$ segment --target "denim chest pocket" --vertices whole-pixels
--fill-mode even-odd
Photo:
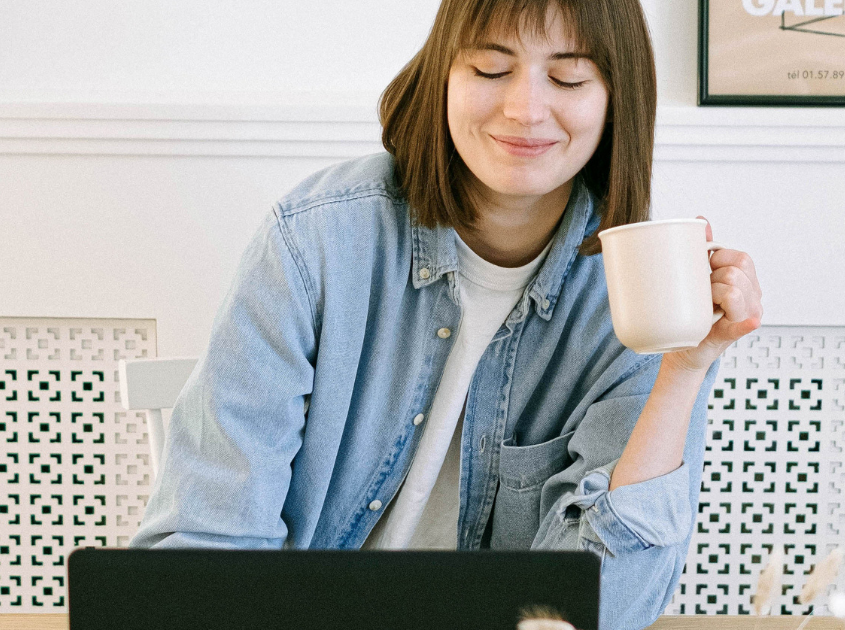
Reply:
[[[499,472],[499,485],[493,515],[491,547],[495,549],[529,549],[540,525],[540,499],[543,486],[550,477],[564,469],[570,459],[567,448],[574,431],[548,441],[530,446],[515,446],[512,438],[503,441],[500,449]]]

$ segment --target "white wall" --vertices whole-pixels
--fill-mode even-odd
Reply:
[[[287,0],[182,0],[178,3],[167,0],[33,0],[25,2],[1,0],[0,5],[0,85],[5,93],[48,95],[64,99],[68,94],[84,96],[113,93],[155,94],[169,100],[175,96],[192,100],[197,92],[278,92],[320,90],[334,91],[378,91],[422,43],[438,5],[430,0],[395,2],[372,0],[307,2]]]
[[[380,150],[374,104],[378,93],[425,39],[437,6],[437,0],[398,3],[379,0],[306,2],[93,1],[0,1],[0,316],[156,317],[160,356],[197,354],[204,348],[213,318],[245,244],[271,203],[307,173],[338,160]],[[845,325],[845,221],[841,215],[845,193],[845,110],[695,108],[697,3],[693,0],[644,0],[657,52],[661,105],[654,185],[654,214],[660,218],[703,214],[711,220],[717,240],[751,253],[758,264],[768,324]]]
[[[118,3],[110,0],[30,0],[26,3],[4,0],[0,1],[0,95],[4,100],[33,98],[63,101],[70,99],[189,100],[248,96],[266,98],[268,93],[321,91],[377,94],[425,41],[440,0],[417,0],[410,2],[324,0],[318,3],[268,0],[202,2],[198,0],[130,0]],[[661,92],[668,101],[692,104],[695,99],[696,0],[642,0],[655,36]]]

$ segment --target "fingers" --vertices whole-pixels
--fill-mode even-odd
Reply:
[[[762,308],[757,300],[749,300],[747,295],[736,286],[717,282],[712,284],[713,301],[725,311],[725,315],[712,327],[711,334],[714,342],[723,343],[730,343],[746,335],[760,327],[762,315]]]
[[[725,311],[724,319],[731,322],[738,322],[747,319],[750,315],[750,309],[745,298],[743,291],[732,285],[718,282],[714,282],[712,285],[713,302]]]
[[[760,288],[756,273],[756,269],[752,259],[747,253],[741,251],[729,249],[725,249],[715,251],[710,258],[711,269],[716,270],[722,267],[733,266],[738,267],[747,276],[751,283],[755,288],[758,297],[762,297],[762,292]],[[707,218],[699,214],[697,218],[707,221],[706,230],[706,238],[707,242],[713,242],[712,228]]]
[[[734,289],[740,297],[740,300],[747,305],[750,313],[754,302],[760,301],[759,289],[743,271],[736,267],[732,266],[720,268],[712,272],[710,276],[714,291],[714,299],[716,296],[716,285],[719,285],[720,296],[725,296],[729,292],[728,289]]]
[[[760,320],[762,317],[762,306],[751,296],[735,286],[717,282],[711,285],[714,304],[719,306],[726,312],[724,317],[727,321],[734,322],[740,322],[751,318]]]
[[[751,271],[750,276],[745,259],[747,254],[730,250],[721,250],[728,252],[727,258],[736,264],[716,268],[711,274],[711,286],[714,303],[719,305],[725,312],[725,321],[735,323],[754,321],[756,325],[747,324],[751,330],[758,328],[762,318],[763,310],[761,301],[762,293],[751,263]]]
[[[710,257],[711,275],[711,285],[714,304],[718,305],[725,311],[725,315],[714,327],[714,332],[718,330],[717,336],[732,340],[737,339],[760,327],[763,313],[762,302],[762,291],[758,280],[754,263],[750,256],[745,252],[729,249],[715,250]],[[706,242],[713,242],[712,228],[707,218],[699,214],[698,218],[707,221],[706,230]]]
[[[758,299],[762,298],[762,293],[757,276],[755,266],[750,256],[746,252],[728,249],[715,251],[710,258],[710,265],[713,272],[710,279],[725,279],[726,283],[746,286],[737,273],[743,274],[750,284],[754,294]],[[729,271],[719,276],[713,275],[726,269],[733,269],[737,271]]]
[[[762,302],[762,293],[757,276],[755,266],[750,256],[745,252],[729,249],[721,249],[713,252],[709,259],[712,270],[710,276],[713,303],[724,309],[725,315],[714,324],[707,336],[695,350],[686,350],[688,355],[697,353],[704,356],[692,357],[697,363],[709,365],[715,357],[732,343],[760,327],[763,313]],[[699,214],[698,218],[707,221],[705,230],[707,243],[713,241],[712,228],[706,218]]]

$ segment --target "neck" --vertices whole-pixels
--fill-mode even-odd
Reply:
[[[519,267],[532,261],[540,254],[553,237],[563,215],[572,190],[572,181],[551,192],[538,198],[515,198],[494,193],[477,196],[474,201],[478,210],[478,219],[473,230],[455,228],[461,239],[479,256],[491,263],[503,267]]]

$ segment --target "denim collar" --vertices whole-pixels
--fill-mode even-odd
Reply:
[[[595,213],[595,199],[579,175],[573,185],[573,189],[551,248],[537,275],[527,289],[528,296],[533,300],[538,314],[547,321],[551,319],[566,277],[578,253],[578,248],[586,237],[598,227],[599,218]],[[418,289],[438,281],[444,274],[457,271],[458,260],[454,228],[438,225],[430,229],[412,221],[413,246],[412,277],[413,286]]]

